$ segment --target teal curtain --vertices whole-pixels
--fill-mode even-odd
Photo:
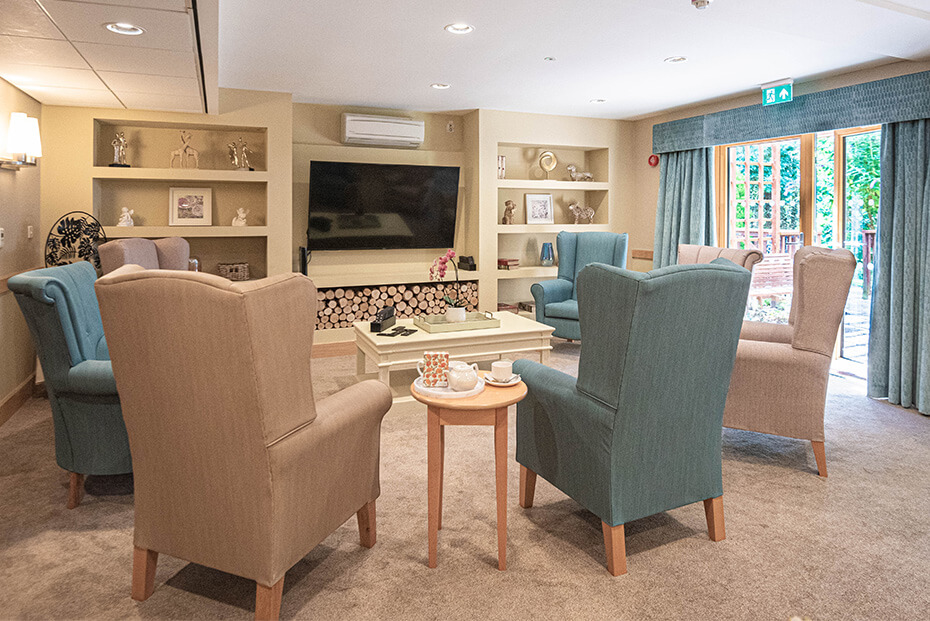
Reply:
[[[923,414],[930,415],[930,119],[887,124],[882,128],[881,192],[871,315],[868,364],[869,396],[887,397],[891,403],[917,408]]]
[[[679,244],[715,245],[715,215],[713,189],[713,149],[709,147],[660,154],[660,181],[655,230],[653,268],[660,268],[677,264],[677,248]]]

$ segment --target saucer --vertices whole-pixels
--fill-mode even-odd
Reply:
[[[495,379],[488,373],[484,378],[487,385],[498,387],[508,387],[513,386],[519,383],[522,379],[520,375],[518,374],[513,375],[510,379],[502,382]]]

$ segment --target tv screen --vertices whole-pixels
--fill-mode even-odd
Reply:
[[[312,161],[310,166],[309,195],[308,246],[310,250],[385,249],[396,248],[440,248],[453,247],[460,171],[458,167]]]

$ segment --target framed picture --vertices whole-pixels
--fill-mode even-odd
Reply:
[[[554,223],[554,217],[553,200],[551,194],[525,194],[526,214],[526,224],[550,224]]]
[[[169,188],[169,225],[174,226],[212,226],[212,188]]]

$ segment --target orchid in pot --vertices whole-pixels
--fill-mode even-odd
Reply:
[[[447,292],[442,299],[448,305],[444,316],[448,322],[464,322],[466,318],[466,305],[467,303],[461,295],[458,271],[454,261],[455,254],[454,250],[449,249],[445,254],[434,260],[429,270],[430,280],[441,282],[445,276],[450,262],[455,272],[455,298],[452,298]]]

